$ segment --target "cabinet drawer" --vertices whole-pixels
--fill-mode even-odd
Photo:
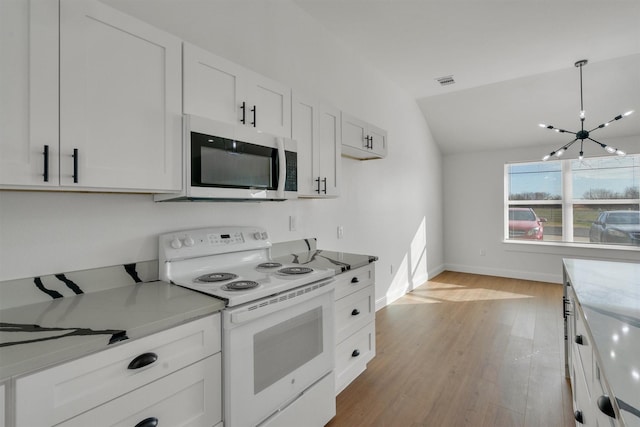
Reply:
[[[112,426],[135,426],[144,420],[157,419],[158,426],[170,426],[209,427],[221,421],[221,355],[219,353],[204,360],[189,366],[87,412],[59,425],[63,427],[82,427],[99,425]]]
[[[336,343],[339,343],[352,334],[374,320],[375,304],[373,294],[373,285],[342,298],[336,302],[335,313]]]
[[[220,314],[215,314],[171,329],[129,342],[125,342],[114,347],[40,372],[20,378],[16,382],[16,418],[18,426],[31,426],[56,424],[169,374],[220,351]],[[158,357],[156,361],[140,368],[129,368],[130,363],[141,355],[152,356]]]
[[[373,263],[367,266],[345,272],[336,277],[335,284],[335,299],[337,300],[362,289],[368,286],[373,285],[374,281],[374,274]]]
[[[594,349],[590,340],[586,327],[583,314],[580,306],[577,302],[574,306],[575,308],[575,335],[572,339],[573,350],[578,354],[578,363],[581,363],[582,369],[584,372],[586,383],[589,387],[593,380],[593,353]]]
[[[371,360],[375,355],[375,330],[374,322],[372,322],[346,339],[336,347],[336,362],[335,366],[336,380],[336,391],[339,392],[365,370],[367,362]]]

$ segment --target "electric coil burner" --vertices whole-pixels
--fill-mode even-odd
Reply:
[[[243,280],[239,280],[241,281],[236,281],[222,286],[222,289],[230,291],[240,291],[245,290],[252,289],[260,285],[256,281]]]
[[[212,273],[210,274],[206,274],[198,277],[194,280],[198,282],[212,283],[226,281],[238,278],[237,274],[229,273]]]
[[[257,268],[265,269],[269,269],[282,267],[282,264],[278,262],[267,262],[257,265]]]
[[[308,267],[287,267],[279,270],[278,269],[278,273],[286,275],[298,275],[307,274],[313,271],[313,269]]]

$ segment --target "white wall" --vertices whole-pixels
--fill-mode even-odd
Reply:
[[[320,248],[376,255],[380,258],[376,266],[378,304],[401,295],[406,289],[422,283],[430,272],[433,276],[444,266],[441,155],[414,100],[342,45],[295,5],[287,1],[256,2],[137,0],[110,0],[104,1],[211,51],[293,87],[321,95],[333,105],[389,130],[389,153],[387,159],[363,162],[343,158],[342,196],[333,200],[305,200],[263,203],[154,203],[150,195],[31,192],[0,192],[0,280],[56,273],[153,259],[157,258],[156,234],[179,229],[215,225],[260,225],[270,230],[274,242],[317,236]],[[298,232],[288,231],[288,215],[298,217]],[[345,239],[337,240],[337,225],[344,226]]]
[[[467,153],[447,155],[443,158],[445,221],[445,268],[449,270],[562,283],[562,257],[640,261],[640,251],[552,246],[542,244],[526,245],[503,242],[504,192],[504,164],[508,162],[537,161],[545,154],[559,147],[555,146]],[[639,137],[605,141],[630,153],[639,153]],[[585,147],[586,156],[599,156],[604,153],[594,144]],[[576,147],[567,152],[568,156],[577,156]],[[486,250],[486,255],[480,256],[481,249]]]

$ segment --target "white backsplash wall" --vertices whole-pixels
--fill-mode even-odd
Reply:
[[[376,71],[374,66],[360,61],[357,55],[341,44],[294,4],[285,0],[274,2],[253,1],[243,2],[192,0],[185,2],[170,0],[108,0],[110,4],[229,59],[290,86],[318,94],[337,107],[388,130],[389,152],[387,159],[362,162],[342,157],[343,173],[340,198],[331,200],[304,200],[258,203],[154,203],[151,195],[0,191],[0,281],[4,280],[157,259],[157,235],[172,230],[214,225],[260,225],[269,230],[273,241],[284,241],[308,237],[318,237],[318,248],[376,255],[376,299],[384,304],[443,269],[442,158],[418,107],[413,99]],[[289,231],[289,215],[297,217],[297,231]],[[344,226],[344,239],[337,239],[337,226]]]

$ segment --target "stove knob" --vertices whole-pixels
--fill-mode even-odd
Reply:
[[[267,232],[262,232],[261,235],[263,240],[267,240],[268,239],[268,235]]]
[[[195,242],[193,238],[191,236],[187,235],[184,240],[184,244],[186,247],[190,247],[194,246]]]
[[[170,246],[175,249],[179,249],[182,247],[182,243],[177,237],[173,237],[175,238],[170,242]]]
[[[255,232],[253,235],[253,237],[257,240],[261,240],[261,233],[259,232]]]

